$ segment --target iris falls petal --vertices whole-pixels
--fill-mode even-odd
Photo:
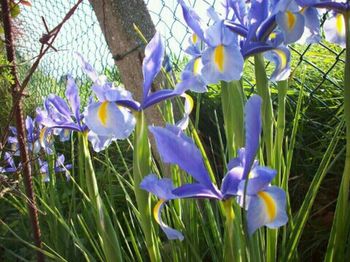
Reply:
[[[276,228],[281,226],[287,223],[288,219],[285,209],[286,203],[286,197],[285,192],[281,189],[277,187],[271,186],[266,191],[261,191],[255,196],[251,198],[247,216],[248,222],[248,230],[249,234],[253,234],[257,229],[264,225],[270,228]]]
[[[99,135],[106,136],[112,136],[119,139],[123,139],[129,136],[133,130],[135,125],[135,120],[132,114],[126,109],[118,106],[112,102],[104,101],[106,102],[99,102],[93,103],[89,105],[85,114],[85,121],[90,130],[94,132]]]
[[[280,47],[269,51],[265,53],[265,57],[269,60],[275,63],[275,69],[272,74],[270,78],[271,81],[280,81],[288,79],[288,78],[290,74],[290,52],[288,48],[284,47]]]
[[[287,12],[279,12],[276,16],[276,21],[279,26],[282,30],[284,34],[284,42],[285,44],[289,44],[297,41],[302,35],[304,31],[305,21],[305,19],[303,15],[299,13],[295,13],[290,11],[285,11]]]

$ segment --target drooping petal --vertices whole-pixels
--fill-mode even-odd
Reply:
[[[323,27],[325,34],[326,40],[333,43],[338,44],[343,47],[345,47],[346,38],[345,29],[345,20],[343,14],[339,13],[335,14],[330,18],[326,20]]]
[[[259,228],[265,225],[270,228],[276,228],[284,225],[287,223],[288,219],[286,212],[286,194],[282,189],[272,186],[267,189],[258,193],[257,196],[251,197],[249,207],[247,213],[248,233],[251,235]]]
[[[288,79],[288,78],[290,74],[290,57],[291,57],[289,49],[285,47],[279,47],[265,53],[265,57],[269,60],[273,62],[275,65],[275,69],[272,74],[270,78],[271,81],[280,81]]]
[[[279,12],[276,16],[276,21],[278,25],[282,30],[284,34],[284,43],[286,44],[290,44],[296,42],[303,35],[305,23],[305,19],[303,15],[299,13],[294,13],[290,11],[285,11],[287,12]]]
[[[118,139],[124,139],[128,137],[134,129],[135,124],[135,120],[132,114],[126,109],[118,106],[114,103],[106,101],[104,102],[99,102],[93,103],[88,106],[84,116],[86,124],[90,130],[99,135],[104,136],[114,137]]]
[[[169,200],[177,198],[178,197],[171,192],[174,188],[173,181],[172,183],[171,179],[165,178],[159,179],[156,175],[150,174],[143,179],[140,184],[140,188],[145,190],[155,195],[160,199],[153,209],[153,215],[156,221],[170,240],[176,239],[183,240],[183,235],[178,231],[166,225],[162,220],[161,216],[161,212],[163,208],[165,203]]]
[[[172,126],[167,126],[166,128],[158,127],[149,127],[150,132],[154,135],[157,146],[158,151],[164,163],[169,163],[176,164],[194,178],[200,183],[209,187],[211,187],[212,183],[209,177],[208,173],[206,169],[200,152],[198,148],[194,145],[193,141],[182,132],[179,128]]]
[[[144,99],[148,96],[150,89],[152,83],[156,75],[157,75],[161,68],[163,60],[165,48],[163,43],[159,32],[157,32],[147,45],[145,48],[145,57],[143,61],[142,68],[144,80],[143,85],[143,99]]]
[[[166,235],[169,240],[173,240],[177,239],[181,241],[185,238],[184,237],[182,233],[166,225],[162,220],[161,216],[161,212],[166,202],[167,201],[160,199],[154,208],[153,211],[153,215],[157,223],[159,224],[163,231]]]
[[[259,147],[259,140],[261,132],[261,107],[262,101],[261,97],[257,95],[253,95],[247,100],[245,107],[245,131],[246,135],[245,148],[245,158],[243,178],[244,180],[250,172],[252,166]]]
[[[202,59],[203,62],[202,75],[208,84],[215,84],[220,81],[224,81],[229,82],[233,80],[239,80],[242,74],[244,61],[241,53],[237,46],[226,46],[220,45],[214,48],[209,48],[204,51]]]

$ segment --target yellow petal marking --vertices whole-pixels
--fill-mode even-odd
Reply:
[[[277,209],[276,204],[273,198],[266,192],[261,191],[261,192],[258,193],[258,195],[262,200],[265,206],[268,217],[270,222],[274,220],[277,214]]]
[[[99,107],[98,112],[98,117],[104,127],[106,124],[108,119],[108,115],[107,108],[109,103],[108,101],[104,101]]]
[[[198,75],[200,71],[201,67],[201,58],[199,57],[195,59],[193,66],[193,73],[194,75]]]
[[[287,59],[286,54],[282,51],[278,49],[276,49],[274,50],[280,59],[281,63],[281,68],[285,68],[287,65]]]
[[[160,199],[155,206],[153,210],[153,214],[154,218],[158,224],[162,225],[162,224],[159,218],[158,213],[159,215],[159,210],[161,206],[165,201],[166,200]]]
[[[340,35],[344,35],[345,25],[344,19],[342,14],[337,14],[336,17],[336,29],[338,34]]]
[[[224,68],[225,57],[224,56],[224,46],[222,45],[218,45],[214,50],[214,61],[217,67],[220,72],[223,72]]]
[[[271,41],[272,40],[275,39],[277,35],[275,32],[272,32],[269,37]]]
[[[287,10],[286,15],[287,25],[288,29],[293,29],[295,25],[296,21],[296,17],[295,16],[292,12],[288,11]]]
[[[39,136],[39,141],[42,147],[43,146],[44,146],[45,133],[47,128],[45,127],[41,129]]]
[[[192,40],[193,44],[196,44],[198,40],[198,38],[197,34],[193,33],[192,36]]]

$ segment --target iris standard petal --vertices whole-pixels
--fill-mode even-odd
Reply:
[[[221,190],[221,191],[225,198],[237,195],[238,187],[241,181],[242,181],[243,171],[243,166],[236,166],[229,170],[226,174],[222,181]]]
[[[282,47],[276,48],[265,53],[265,58],[266,58],[271,61],[275,64],[275,69],[272,74],[270,78],[271,81],[280,81],[288,79],[288,78],[290,74],[290,52],[288,48],[284,47],[280,46]]]
[[[216,189],[215,185],[208,188],[208,187],[202,184],[198,183],[195,183],[191,184],[186,184],[179,187],[173,190],[172,193],[178,197],[176,198],[209,198],[221,200],[222,199],[222,195],[220,191]]]
[[[118,106],[114,103],[106,101],[104,102],[98,102],[90,104],[87,109],[85,113],[85,121],[88,128],[98,135],[107,136],[111,137],[112,136],[118,139],[125,139],[130,135],[134,128],[135,124],[135,120],[132,114],[126,109]]]
[[[162,220],[161,216],[161,212],[166,202],[167,201],[160,199],[154,208],[153,210],[153,214],[156,221],[160,226],[166,235],[169,240],[173,240],[177,239],[181,241],[185,238],[184,237],[182,233],[166,225]]]
[[[218,46],[219,45],[226,45],[224,46],[233,45],[237,45],[237,36],[225,25],[223,19],[222,21],[216,22],[205,31],[205,36],[206,42],[209,46],[214,47]]]
[[[272,186],[267,189],[267,190],[259,192],[256,196],[250,198],[250,202],[249,207],[247,213],[248,232],[251,236],[257,229],[265,225],[271,228],[276,228],[281,226],[287,223],[288,219],[285,209],[286,209],[286,196],[284,191],[278,187]]]
[[[78,124],[79,126],[80,124],[80,99],[78,89],[74,80],[71,76],[68,76],[67,79],[67,85],[65,94],[69,102],[73,113]]]
[[[143,59],[142,68],[144,80],[143,85],[143,97],[144,99],[148,96],[150,89],[152,83],[156,75],[157,75],[161,68],[163,60],[165,48],[163,43],[159,32],[157,32],[150,41],[145,48],[145,58]]]
[[[252,95],[246,103],[245,108],[245,134],[246,132],[245,141],[245,157],[244,170],[243,179],[245,179],[250,171],[252,166],[259,147],[259,140],[261,132],[261,108],[262,100],[260,96],[256,95]]]
[[[183,133],[180,129],[173,126],[167,126],[166,128],[158,127],[149,127],[150,132],[154,135],[158,151],[164,163],[169,163],[176,164],[194,178],[200,183],[209,187],[212,183],[203,162],[202,156],[198,148],[194,144],[192,140]]]
[[[248,14],[250,22],[250,26],[257,29],[257,25],[258,26],[267,18],[269,10],[268,11],[269,5],[269,1],[263,0],[252,0],[251,2],[251,6],[249,10],[249,14]]]
[[[60,97],[53,94],[50,94],[44,102],[44,105],[45,109],[48,113],[49,117],[56,118],[58,119],[56,120],[69,120],[70,118],[71,112],[65,100],[64,100]]]
[[[233,80],[239,80],[241,77],[243,69],[244,60],[240,51],[237,47],[233,46],[226,46],[220,45],[214,48],[209,48],[204,51],[202,59],[203,62],[203,66],[201,74],[208,84],[215,84],[220,81],[224,81],[229,82]]]
[[[345,47],[346,38],[345,27],[345,22],[343,14],[339,13],[335,13],[332,17],[326,20],[323,27],[325,33],[325,37],[327,41],[337,44],[338,44],[343,47]]]
[[[304,31],[305,21],[305,19],[303,15],[299,13],[295,13],[290,11],[285,11],[287,12],[279,12],[276,16],[276,21],[278,25],[282,30],[284,34],[284,43],[286,44],[290,44],[296,42],[302,35]]]
[[[181,6],[184,18],[186,23],[198,37],[202,40],[204,40],[204,32],[203,28],[201,24],[201,20],[200,18],[194,10],[186,5],[183,0],[178,0],[178,1]]]
[[[94,82],[98,81],[99,76],[98,75],[94,68],[88,63],[86,61],[81,54],[76,52],[75,54],[85,74]]]

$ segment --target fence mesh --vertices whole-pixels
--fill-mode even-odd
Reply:
[[[314,130],[307,135],[313,137],[300,137],[300,150],[307,152],[308,159],[301,161],[302,168],[318,160],[323,155],[316,155],[321,151],[317,150],[323,146],[322,141],[327,133],[331,131],[340,119],[339,113],[342,106],[342,78],[344,62],[344,50],[331,44],[322,42],[321,44],[304,46],[296,45],[291,46],[294,72],[291,82],[289,101],[290,111],[294,108],[300,86],[302,85],[308,97],[306,108],[316,108],[316,110],[305,110],[301,128]],[[93,10],[88,1],[84,0],[71,18],[63,27],[54,45],[58,51],[51,51],[43,59],[31,82],[30,91],[37,104],[41,104],[42,97],[50,93],[62,94],[65,90],[64,81],[66,75],[70,74],[79,79],[83,78],[81,70],[77,62],[73,57],[73,52],[78,51],[100,72],[107,70],[113,70],[113,60],[104,38]],[[45,32],[42,16],[50,29],[57,25],[68,11],[77,2],[73,0],[34,0],[31,8],[23,8],[18,20],[19,32],[17,51],[24,65],[29,64],[38,53],[40,46],[39,39]],[[173,66],[176,70],[181,70],[183,66],[184,49],[187,39],[187,28],[183,20],[180,6],[176,0],[145,0],[154,23],[166,40],[167,50],[171,50]],[[219,0],[196,0],[189,1],[202,17],[206,17],[205,11],[210,5],[220,9],[221,4]],[[254,88],[254,77],[247,74],[244,83],[246,88]],[[84,94],[87,98],[90,93],[86,89]],[[304,158],[302,152],[299,157]]]

